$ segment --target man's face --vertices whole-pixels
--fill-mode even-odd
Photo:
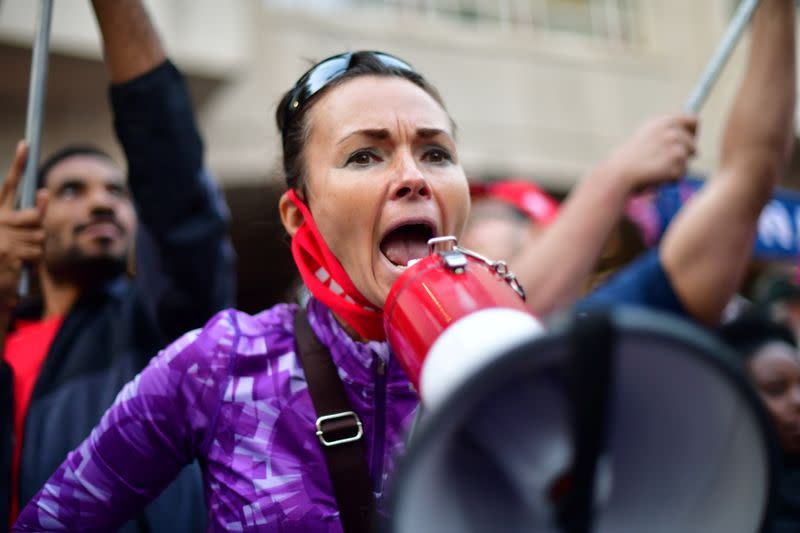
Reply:
[[[55,279],[78,281],[98,281],[112,277],[124,271],[136,223],[134,210],[129,197],[124,174],[111,160],[94,155],[75,155],[62,160],[53,167],[45,178],[45,188],[48,192],[48,202],[43,218],[43,226],[46,236],[44,251],[44,266]]]

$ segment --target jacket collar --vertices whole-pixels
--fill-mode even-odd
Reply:
[[[382,364],[387,378],[387,385],[406,388],[410,385],[405,374],[393,355],[387,341],[375,341],[361,342],[353,340],[338,322],[329,309],[318,300],[310,298],[307,308],[310,325],[322,343],[330,350],[333,359],[340,371],[344,380],[361,384],[370,387],[374,385],[378,365]]]

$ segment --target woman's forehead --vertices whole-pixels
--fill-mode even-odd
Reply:
[[[310,111],[312,130],[316,126],[320,126],[319,130],[338,136],[348,131],[367,130],[394,130],[400,125],[418,130],[442,130],[452,135],[450,119],[446,112],[434,98],[417,85],[405,79],[394,76],[372,76],[368,75],[348,80],[327,92]]]

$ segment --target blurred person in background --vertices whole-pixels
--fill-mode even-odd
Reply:
[[[775,521],[769,533],[786,533],[800,531],[800,359],[794,335],[789,328],[773,320],[762,310],[750,310],[720,328],[720,337],[741,355],[745,363],[747,372],[774,423],[783,455],[783,466],[779,476],[777,504],[774,511]]]
[[[460,242],[464,247],[477,252],[491,259],[506,261],[516,273],[515,260],[521,249],[532,244],[539,236],[545,227],[553,221],[558,214],[559,202],[532,182],[518,179],[510,179],[485,183],[472,183],[470,187],[471,205],[469,217]]]
[[[231,310],[219,314],[202,329],[187,334],[158,354],[134,382],[129,383],[92,433],[65,461],[21,514],[14,531],[109,530],[126,521],[168,484],[182,466],[197,458],[203,469],[209,531],[342,531],[345,512],[338,498],[358,492],[354,531],[367,531],[373,509],[384,512],[384,491],[419,401],[385,339],[382,309],[390,289],[411,261],[427,255],[429,237],[462,234],[470,206],[468,185],[455,142],[453,123],[437,91],[406,62],[384,53],[363,51],[335,55],[315,65],[283,96],[275,117],[282,137],[284,169],[288,188],[278,204],[282,221],[292,240],[293,257],[312,296],[305,310],[294,304],[280,304],[254,316]],[[590,305],[639,304],[683,314],[713,324],[738,285],[748,259],[758,215],[787,164],[792,140],[795,95],[794,4],[791,0],[763,0],[755,19],[748,71],[732,109],[724,143],[720,173],[680,214],[659,248],[618,275],[596,293]],[[541,279],[528,286],[529,296],[543,303],[567,300],[594,263],[608,235],[602,233],[585,248],[573,244],[618,217],[627,196],[612,184],[652,172],[615,167],[606,179],[580,188],[597,187],[609,195],[583,194],[565,206],[539,241]],[[306,367],[308,343],[331,371],[350,409],[335,438],[350,437],[351,468],[344,470],[347,484],[333,487],[324,439],[334,436],[321,428],[309,383],[321,363]],[[685,141],[680,153],[691,151],[693,117],[678,118],[686,127],[670,134]],[[676,156],[656,153],[645,164]]]
[[[525,249],[531,247],[558,214],[559,202],[534,183],[519,179],[470,184],[471,202],[470,216],[460,242],[465,248],[479,253],[492,260],[502,260],[508,263],[512,272],[519,277],[525,277],[526,263],[519,260]],[[624,215],[617,223],[598,260],[585,282],[580,294],[586,294],[599,286],[619,269],[630,263],[647,250],[638,227]],[[664,181],[673,181],[672,176],[666,176]],[[652,186],[651,179],[646,186]]]
[[[88,435],[124,385],[143,369],[156,350],[189,328],[200,326],[215,312],[233,303],[233,254],[227,238],[227,214],[222,198],[203,167],[203,149],[182,76],[166,58],[159,40],[139,0],[93,0],[93,5],[103,38],[105,58],[112,84],[110,95],[118,137],[127,159],[127,170],[97,148],[75,144],[51,155],[40,167],[37,209],[14,210],[14,200],[27,154],[22,143],[0,192],[0,329],[4,336],[2,362],[0,366],[0,425],[0,470],[3,480],[0,501],[1,522],[7,525],[48,479],[70,451]],[[204,528],[203,498],[198,467],[190,468],[122,531],[196,531]],[[21,265],[30,264],[42,295],[16,304]],[[130,280],[125,269],[136,241],[136,278]]]
[[[474,205],[461,242],[465,248],[472,249],[492,259],[506,261],[523,287],[537,287],[537,294],[529,294],[528,303],[534,312],[544,315],[570,307],[590,287],[600,282],[590,276],[607,247],[611,238],[619,238],[620,225],[628,202],[636,192],[682,178],[696,149],[695,141],[696,117],[681,112],[649,120],[582,179],[572,190],[561,206],[532,183],[509,181],[472,186]],[[570,262],[569,267],[555,271],[543,268],[542,255],[547,254],[565,254],[571,250],[584,260]],[[558,217],[559,212],[572,214]]]
[[[766,282],[763,290],[757,292],[756,301],[757,305],[766,309],[774,320],[784,324],[794,333],[795,339],[800,340],[800,287],[795,276],[788,274],[778,274],[770,277]]]

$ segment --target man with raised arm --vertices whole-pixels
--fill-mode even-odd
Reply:
[[[227,235],[227,213],[223,200],[203,166],[203,149],[183,79],[167,57],[140,0],[91,0],[103,38],[105,60],[112,83],[110,95],[116,132],[127,159],[127,172],[106,154],[91,146],[71,145],[50,156],[41,166],[37,209],[14,211],[13,201],[26,154],[25,145],[18,146],[15,161],[0,191],[0,320],[4,351],[0,366],[0,473],[0,523],[12,523],[19,509],[37,492],[70,451],[86,437],[122,387],[143,368],[156,351],[188,328],[200,327],[213,313],[233,303],[233,255]],[[203,499],[198,469],[189,467],[167,490],[122,531],[196,531],[204,529]],[[22,264],[33,264],[41,289],[41,299],[16,303],[16,289]],[[135,239],[136,278],[126,277],[126,263]]]

